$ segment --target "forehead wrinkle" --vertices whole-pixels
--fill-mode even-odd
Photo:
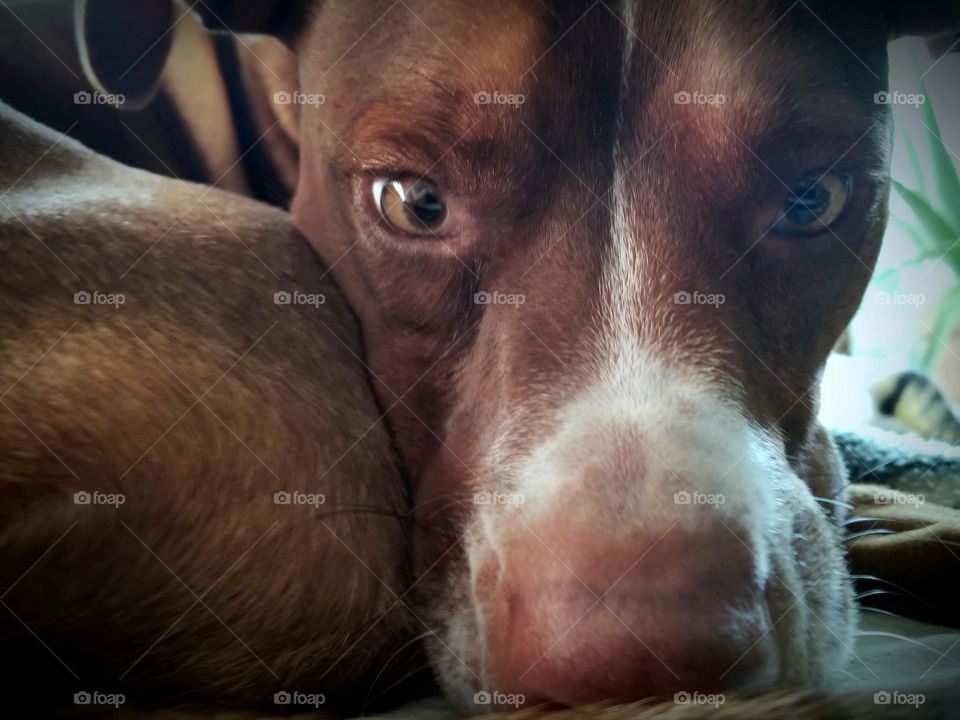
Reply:
[[[419,154],[419,159],[429,165],[438,161],[443,154],[453,152],[456,144],[470,134],[474,137],[481,136],[485,125],[489,130],[490,123],[483,123],[484,117],[473,101],[463,90],[455,91],[452,96],[428,85],[423,92],[413,92],[414,85],[399,89],[392,97],[374,100],[363,107],[349,123],[346,135],[349,145],[357,147],[359,156],[369,155],[375,163],[379,157],[399,153],[406,155]]]
[[[536,74],[527,72],[552,41],[540,20],[551,8],[514,0],[493,0],[481,3],[465,3],[454,0],[407,0],[408,10],[399,7],[390,14],[391,21],[374,26],[364,44],[350,53],[378,52],[385,45],[392,47],[388,61],[391,71],[354,81],[361,109],[339,125],[347,146],[360,157],[360,164],[412,163],[425,169],[438,162],[463,177],[492,164],[505,176],[509,164],[532,163],[521,121],[525,107],[476,103],[477,93],[525,96],[527,109],[534,100]],[[356,164],[344,148],[336,148],[347,165]],[[340,63],[331,77],[350,70],[347,63]],[[510,147],[518,162],[510,163],[506,153]],[[458,155],[465,157],[466,162],[456,162]],[[406,32],[396,32],[400,23]],[[474,160],[480,167],[468,167]]]
[[[415,57],[404,51],[389,63],[409,70],[385,88],[388,97],[374,98],[349,124],[347,144],[361,156],[361,166],[407,163],[439,176],[433,179],[455,179],[463,190],[478,188],[483,198],[533,210],[522,214],[532,218],[564,186],[578,192],[589,190],[594,194],[575,198],[571,206],[581,206],[609,188],[615,116],[619,109],[621,37],[598,48],[597,39],[608,39],[611,31],[623,33],[623,26],[610,12],[598,7],[579,23],[577,12],[564,13],[532,32],[514,22],[496,32],[513,50],[505,56],[484,40],[496,61],[487,56],[473,65],[484,73],[479,79],[457,63],[438,67],[434,53]],[[478,91],[521,91],[527,100],[519,109],[474,103],[474,93]],[[501,37],[518,34],[524,37],[521,52]],[[506,84],[511,73],[524,79],[520,86]]]

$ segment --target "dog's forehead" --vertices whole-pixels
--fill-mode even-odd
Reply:
[[[692,117],[674,96],[679,92],[717,112],[698,114],[703,123],[687,124],[707,144],[722,125],[735,123],[743,140],[770,129],[770,117],[796,125],[808,116],[824,122],[859,114],[848,98],[871,98],[883,75],[885,36],[881,13],[868,2],[828,3],[817,0],[678,0],[669,3],[646,0],[609,0],[562,3],[502,0],[480,3],[457,0],[409,0],[403,3],[363,3],[337,19],[341,26],[330,29],[320,22],[317,41],[309,45],[325,91],[339,79],[350,83],[350,111],[364,116],[344,118],[343,130],[360,128],[356,141],[392,136],[401,140],[405,129],[419,130],[433,141],[424,153],[427,166],[453,146],[488,157],[488,150],[471,146],[471,139],[515,147],[515,162],[538,162],[544,153],[571,164],[594,166],[602,156],[612,154],[625,129],[641,147],[678,119]],[[417,136],[406,147],[418,148]]]
[[[330,47],[332,53],[387,49],[393,54],[438,62],[453,74],[481,75],[497,68],[517,77],[531,70],[531,63],[543,60],[548,54],[578,52],[599,56],[616,54],[622,36],[631,36],[648,51],[651,63],[661,63],[681,52],[696,52],[728,34],[727,40],[752,49],[766,38],[780,43],[783,52],[799,49],[815,55],[830,51],[828,47],[816,47],[828,36],[856,56],[860,40],[872,41],[886,32],[881,5],[869,0],[850,0],[840,3],[823,0],[492,0],[480,3],[469,0],[410,0],[398,3],[386,0],[355,4],[331,3],[320,15],[347,22],[338,34],[322,33],[324,41],[313,45]],[[790,30],[808,31],[819,27],[825,37],[799,37]],[[788,43],[797,40],[813,43],[805,48],[789,48]],[[869,64],[872,58],[862,57],[861,62]]]

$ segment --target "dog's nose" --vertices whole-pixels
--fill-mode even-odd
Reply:
[[[727,689],[770,685],[779,674],[779,660],[766,606],[755,553],[725,525],[716,529],[712,525],[693,532],[673,528],[612,541],[598,541],[594,533],[545,533],[522,548],[510,547],[502,557],[505,572],[489,599],[487,633],[490,669],[500,691],[525,695],[526,703],[553,702],[572,706],[605,699],[634,700],[650,697],[670,697],[681,692],[716,693]]]

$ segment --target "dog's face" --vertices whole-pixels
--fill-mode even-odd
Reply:
[[[843,663],[852,645],[852,594],[844,566],[834,503],[841,483],[832,449],[815,423],[816,382],[829,351],[856,308],[878,251],[886,210],[889,117],[873,96],[885,86],[887,27],[876,4],[777,0],[565,3],[389,0],[320,8],[299,45],[302,92],[324,94],[324,104],[301,107],[301,175],[294,217],[327,261],[360,317],[374,381],[414,486],[420,616],[436,632],[427,642],[436,673],[449,693],[469,706],[478,690],[567,703],[693,690],[819,682]]]

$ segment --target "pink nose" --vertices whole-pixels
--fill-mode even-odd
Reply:
[[[617,541],[597,542],[597,532],[541,534],[507,550],[505,576],[488,599],[488,655],[498,691],[525,694],[527,704],[545,702],[575,705],[606,699],[634,700],[655,696],[670,696],[681,691],[717,692],[736,687],[769,685],[779,674],[779,661],[753,553],[723,525],[693,534],[677,529]]]

